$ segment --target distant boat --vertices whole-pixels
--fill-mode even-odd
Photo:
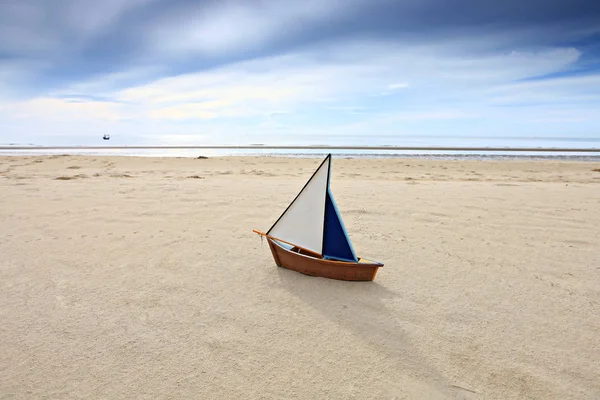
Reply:
[[[317,169],[300,192],[270,229],[265,233],[258,230],[252,231],[266,238],[277,266],[296,271],[308,275],[340,280],[359,281],[372,281],[382,263],[357,257],[330,189],[331,154],[329,154]]]
[[[103,139],[104,140],[108,140],[110,139],[110,135],[106,134],[104,134]]]

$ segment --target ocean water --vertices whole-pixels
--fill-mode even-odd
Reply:
[[[474,159],[478,160],[545,159],[600,162],[600,153],[576,152],[563,152],[547,151],[541,152],[517,151],[487,151],[483,150],[469,151],[460,151],[442,150],[438,151],[426,150],[380,150],[316,149],[73,149],[64,149],[9,150],[0,150],[0,156],[64,155],[123,156],[150,157],[172,157],[195,158],[199,156],[213,157],[228,156],[253,156],[286,157],[321,158],[330,153],[335,157],[352,158],[408,158],[431,159]]]
[[[270,149],[258,147],[250,149],[161,148],[143,149],[120,148],[116,149],[102,148],[108,146],[134,146],[136,143],[124,143],[120,136],[112,137],[110,141],[87,142],[79,144],[48,143],[44,145],[66,145],[69,149],[46,149],[42,148],[22,150],[13,149],[9,150],[0,149],[0,155],[47,155],[58,154],[128,156],[153,157],[244,156],[297,157],[320,158],[331,152],[336,157],[359,158],[378,158],[387,157],[446,159],[560,159],[587,161],[600,161],[600,134],[595,137],[513,137],[509,136],[493,137],[480,137],[470,136],[458,137],[417,135],[413,136],[381,135],[370,137],[364,135],[356,136],[304,136],[296,142],[279,142],[275,144],[284,146],[307,145],[304,149]],[[310,145],[347,146],[380,146],[427,147],[458,147],[481,148],[473,151],[455,150],[412,150],[380,149],[374,150],[344,149],[310,149]],[[545,149],[594,149],[595,152],[524,151],[511,151],[510,148]],[[251,143],[195,143],[199,146],[208,145],[247,146]],[[486,151],[485,148],[507,148],[501,151]],[[73,146],[93,146],[93,149],[73,148]],[[152,142],[143,145],[153,146]],[[251,144],[262,144],[255,142]],[[14,146],[0,145],[6,147]]]
[[[536,148],[595,148],[600,149],[600,132],[582,136],[513,136],[509,134],[500,136],[481,136],[471,135],[459,136],[437,135],[395,135],[375,134],[371,136],[367,135],[351,135],[337,136],[315,135],[304,135],[300,137],[291,137],[284,140],[277,137],[269,136],[254,139],[253,143],[289,145],[313,145],[348,146],[388,146],[411,147],[469,147],[473,148],[492,147],[500,147],[513,148],[517,147]]]

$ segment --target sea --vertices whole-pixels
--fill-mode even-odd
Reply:
[[[137,144],[131,143],[124,143],[117,137],[110,140],[76,145],[63,143],[50,145],[20,144],[14,143],[0,144],[0,156],[45,155],[63,155],[125,156],[146,157],[176,157],[193,158],[197,157],[248,156],[320,158],[329,153],[336,157],[351,158],[395,158],[495,160],[510,159],[540,159],[584,161],[600,162],[600,134],[596,137],[456,137],[452,138],[439,136],[389,137],[378,136],[378,142],[364,138],[341,137],[322,143],[313,138],[312,144],[276,143],[281,146],[293,146],[301,148],[265,148],[266,143],[230,143],[186,144],[176,149],[176,144],[169,144],[168,148],[146,142],[141,146],[151,146],[151,149],[129,148]],[[376,149],[354,149],[347,146],[379,147]],[[396,147],[423,147],[424,149],[403,150]],[[227,146],[227,148],[202,148],[202,146]],[[576,149],[588,151],[559,151],[559,149]],[[314,148],[314,146],[331,146],[331,148]],[[236,146],[252,146],[252,148],[236,148]],[[433,150],[442,146],[444,150]],[[510,150],[518,147],[519,151]],[[494,147],[494,151],[486,150]],[[199,148],[189,148],[195,145]]]

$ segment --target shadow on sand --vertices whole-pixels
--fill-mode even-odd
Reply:
[[[393,368],[415,379],[423,382],[437,391],[444,398],[471,398],[472,393],[468,393],[447,381],[420,352],[411,339],[409,332],[413,331],[413,337],[419,332],[420,316],[415,310],[416,305],[377,282],[347,282],[307,276],[284,268],[276,268],[281,287],[313,308],[330,320],[357,337],[381,355],[384,361],[382,368]]]

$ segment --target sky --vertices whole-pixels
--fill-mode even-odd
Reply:
[[[55,145],[102,145],[102,134],[111,134],[111,145],[296,144],[411,144],[407,138],[427,138],[445,144],[469,145],[477,138],[507,138],[541,141],[548,138],[600,139],[600,2],[593,0],[499,0],[305,0],[301,1],[239,0],[200,1],[186,0],[0,0],[0,143]]]

